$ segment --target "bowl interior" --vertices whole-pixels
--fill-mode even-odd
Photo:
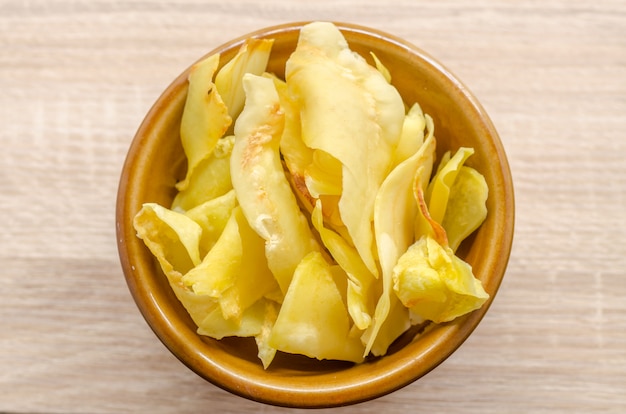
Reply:
[[[159,338],[180,360],[199,375],[218,386],[249,399],[277,405],[300,407],[322,407],[344,405],[379,397],[410,383],[428,372],[448,357],[470,334],[485,314],[499,286],[507,264],[513,236],[514,208],[512,183],[508,164],[497,133],[485,112],[469,91],[442,66],[418,48],[386,34],[349,24],[337,24],[354,50],[368,59],[370,51],[374,52],[390,71],[393,82],[409,105],[416,101],[434,118],[438,154],[463,146],[471,146],[477,151],[467,162],[484,175],[489,187],[488,218],[477,232],[464,242],[459,252],[472,266],[491,298],[482,308],[450,323],[415,328],[399,338],[385,357],[372,359],[358,365],[334,361],[318,361],[293,355],[280,354],[266,371],[257,359],[255,341],[237,338],[218,341],[197,335],[196,327],[174,295],[150,252],[135,235],[131,220],[145,202],[156,202],[169,207],[175,194],[174,184],[184,176],[186,166],[178,131],[187,89],[187,70],[168,87],[149,112],[131,144],[120,182],[117,206],[118,246],[122,265],[129,288],[143,316]],[[223,63],[233,56],[245,38],[252,36],[275,39],[269,70],[282,77],[286,60],[295,47],[301,24],[290,24],[262,30],[225,44],[209,53],[221,53]]]

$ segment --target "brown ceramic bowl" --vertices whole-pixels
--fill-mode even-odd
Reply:
[[[150,110],[132,142],[123,170],[119,187],[116,218],[119,254],[129,289],[138,307],[151,328],[172,353],[197,374],[214,384],[233,393],[249,399],[275,405],[297,407],[325,407],[346,405],[373,399],[394,391],[420,378],[441,363],[465,341],[486,313],[503,278],[512,245],[514,221],[514,195],[508,162],[496,131],[484,109],[463,84],[438,62],[416,47],[395,37],[367,28],[346,24],[337,24],[354,50],[368,58],[372,50],[390,70],[394,83],[407,103],[417,102],[435,119],[438,153],[461,146],[473,146],[476,152],[467,162],[483,174],[489,186],[488,218],[476,233],[465,241],[458,253],[469,262],[491,298],[483,307],[450,323],[433,326],[423,332],[408,331],[395,342],[387,355],[357,365],[333,361],[319,361],[293,355],[279,354],[267,371],[257,359],[254,341],[239,338],[216,340],[198,335],[194,324],[171,290],[164,276],[150,253],[133,229],[132,220],[144,202],[155,202],[169,206],[175,194],[174,184],[184,176],[185,162],[178,131],[187,89],[187,70],[174,80]],[[245,38],[252,36],[275,38],[269,69],[282,76],[286,59],[294,49],[302,22],[267,28],[242,37],[217,48],[208,54],[221,53],[225,61],[233,56]]]

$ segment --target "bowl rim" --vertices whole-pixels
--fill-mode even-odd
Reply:
[[[416,356],[401,355],[394,359],[389,371],[384,375],[364,375],[356,382],[323,384],[317,377],[305,386],[300,382],[289,384],[256,380],[251,382],[239,373],[228,372],[219,362],[193,348],[198,342],[184,344],[184,352],[180,351],[180,342],[191,340],[188,336],[183,335],[167,317],[162,308],[157,297],[144,286],[145,281],[131,259],[139,247],[129,217],[134,217],[133,200],[129,199],[129,190],[133,188],[133,175],[142,167],[134,162],[143,140],[155,126],[148,124],[152,114],[166,110],[172,99],[177,99],[177,90],[186,79],[191,64],[173,80],[151,107],[132,140],[121,172],[116,203],[116,229],[118,253],[126,281],[135,302],[145,320],[162,343],[184,364],[207,381],[236,395],[255,401],[278,406],[316,408],[342,406],[371,400],[393,392],[417,380],[445,361],[471,334],[487,312],[495,297],[504,276],[512,248],[515,216],[513,186],[509,164],[498,134],[491,120],[483,107],[465,85],[442,64],[417,46],[400,38],[377,29],[351,23],[333,22],[345,35],[355,34],[388,42],[391,47],[401,49],[415,56],[434,69],[462,95],[468,106],[478,117],[492,138],[492,144],[498,157],[505,195],[504,199],[507,222],[503,224],[501,242],[503,256],[494,264],[497,277],[493,282],[491,297],[481,308],[450,323],[438,325],[436,334],[423,345],[425,353],[434,348],[439,350],[438,357],[426,364]],[[298,31],[310,20],[280,24],[259,29],[231,40],[213,49],[199,59],[237,47],[250,37],[269,38],[288,31]],[[139,300],[138,292],[143,293],[144,301]]]

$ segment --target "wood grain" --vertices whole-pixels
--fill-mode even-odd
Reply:
[[[626,411],[626,79],[626,3],[619,1],[522,0],[513,2],[448,0],[438,2],[350,0],[318,1],[204,1],[162,2],[160,1],[0,1],[0,207],[3,220],[0,243],[0,412],[65,413],[186,412],[281,412],[288,411],[243,400],[204,382],[170,355],[145,324],[130,297],[118,263],[114,230],[114,204],[119,174],[130,140],[153,101],[173,78],[196,59],[224,41],[262,27],[294,20],[335,20],[367,25],[405,38],[432,54],[467,84],[490,113],[508,153],[516,188],[516,236],[507,274],[495,302],[481,325],[459,351],[421,380],[382,399],[336,411],[365,413],[438,412],[490,413],[515,412],[622,412]]]

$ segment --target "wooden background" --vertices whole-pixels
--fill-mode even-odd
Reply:
[[[0,405],[0,413],[107,413],[290,412],[232,396],[199,378],[175,359],[148,328],[130,297],[118,261],[114,230],[114,211],[118,179],[127,148],[146,111],[171,80],[196,59],[227,40],[265,26],[299,20],[337,20],[366,25],[406,38],[438,59],[469,86],[490,113],[508,153],[516,188],[516,236],[507,274],[494,303],[481,325],[461,348],[433,372],[403,389],[378,400],[335,411],[355,413],[445,412],[450,413],[561,412],[626,412],[626,3],[622,0],[455,0],[433,1],[404,0],[238,1],[96,1],[0,0]]]

